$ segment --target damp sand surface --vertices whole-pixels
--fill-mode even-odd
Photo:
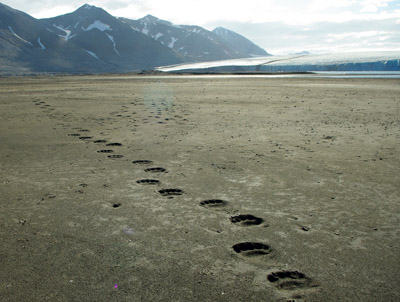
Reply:
[[[100,76],[0,78],[0,185],[0,301],[400,301],[400,296],[400,178],[400,124],[400,81],[396,79],[214,78],[169,78]]]

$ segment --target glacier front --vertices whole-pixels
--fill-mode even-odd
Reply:
[[[277,56],[273,56],[252,58],[195,63],[158,67],[156,70],[167,72],[268,72],[302,72],[325,71],[400,71],[400,52],[393,51],[387,52],[354,52],[331,54],[305,55]]]

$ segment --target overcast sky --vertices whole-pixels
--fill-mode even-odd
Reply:
[[[211,30],[218,26],[222,26],[235,31],[245,36],[272,54],[285,54],[303,51],[309,51],[313,53],[324,53],[350,51],[400,50],[400,0],[248,0],[244,1],[224,0],[82,0],[0,0],[4,4],[23,11],[37,18],[52,17],[73,11],[85,3],[101,7],[113,15],[135,19],[140,18],[148,14],[179,24],[199,25]]]

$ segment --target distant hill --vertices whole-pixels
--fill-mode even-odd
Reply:
[[[198,26],[182,25],[176,25],[149,15],[139,20],[131,20],[123,18],[116,18],[101,8],[86,4],[71,13],[47,19],[36,19],[27,14],[0,3],[0,74],[20,74],[44,72],[77,73],[124,72],[153,69],[158,66],[177,64],[187,62],[198,62],[214,60],[223,60],[268,54],[245,38],[233,32],[226,30],[230,35],[225,35],[219,29],[212,32]]]
[[[189,25],[175,25],[168,21],[162,20],[148,14],[147,16],[138,20],[132,20],[124,18],[119,19],[129,25],[135,30],[143,33],[163,44],[173,49],[183,56],[184,60],[188,62],[197,62],[241,58],[252,56],[266,56],[268,53],[244,37],[231,31],[228,37],[219,34],[219,31],[213,32],[207,30],[199,26]]]

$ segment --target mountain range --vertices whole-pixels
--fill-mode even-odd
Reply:
[[[131,72],[141,70],[150,70],[157,66],[170,65],[191,62],[199,62],[261,56],[269,56],[267,52],[244,37],[227,29],[220,28],[210,31],[198,26],[182,25],[175,25],[168,21],[162,20],[150,15],[138,20],[114,17],[101,8],[85,4],[73,12],[52,18],[42,19],[36,19],[27,14],[0,3],[0,74],[21,74],[42,72],[67,73]]]
[[[135,30],[143,33],[148,36],[173,49],[181,55],[185,62],[199,62],[240,58],[259,56],[268,56],[267,52],[244,37],[227,29],[219,27],[211,31],[209,31],[199,26],[187,25],[175,25],[168,21],[162,20],[148,14],[147,16],[138,20],[131,20],[120,17],[120,20],[129,25]]]

